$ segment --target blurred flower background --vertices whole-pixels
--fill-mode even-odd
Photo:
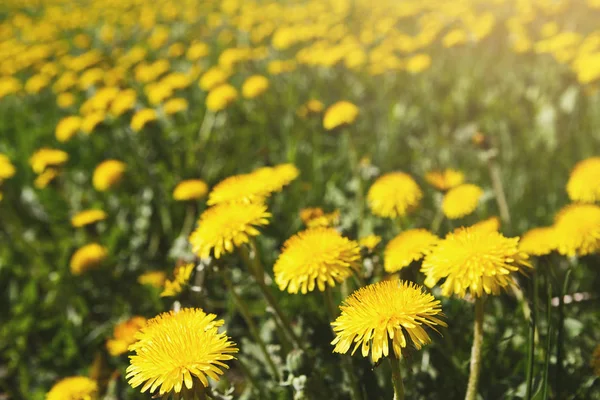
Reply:
[[[0,5],[0,308],[0,399],[144,399],[155,395],[203,399],[600,399],[600,273],[600,0],[223,0],[3,0]]]

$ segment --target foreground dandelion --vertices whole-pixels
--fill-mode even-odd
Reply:
[[[441,191],[446,191],[455,187],[463,183],[464,181],[464,174],[460,171],[452,169],[447,169],[443,170],[438,170],[430,171],[425,174],[425,180],[437,189]]]
[[[392,172],[384,175],[378,178],[369,189],[367,196],[369,206],[374,214],[381,217],[394,218],[403,216],[407,214],[418,206],[423,195],[421,190],[418,185],[410,175],[402,172]]]
[[[90,243],[78,249],[72,256],[70,262],[70,266],[71,272],[75,275],[79,275],[89,270],[97,267],[107,258],[108,250],[99,244],[95,243]]]
[[[85,210],[78,213],[72,217],[71,222],[72,227],[81,227],[95,223],[107,219],[107,214],[103,210],[93,209],[88,209],[90,210]]]
[[[347,101],[339,101],[328,108],[325,112],[323,120],[323,127],[327,130],[332,130],[338,127],[354,123],[359,113],[359,108],[355,105]]]
[[[224,203],[212,207],[203,212],[199,219],[197,229],[190,235],[189,240],[195,253],[202,258],[209,257],[212,250],[216,259],[225,253],[231,252],[237,247],[248,242],[250,237],[260,235],[256,227],[268,225],[268,220],[271,215],[264,204],[258,203]]]
[[[56,383],[46,395],[46,400],[94,400],[98,399],[98,384],[93,380],[83,376],[66,377]]]
[[[203,180],[197,179],[192,179],[190,180],[185,180],[178,183],[173,192],[173,198],[178,201],[182,201],[197,200],[205,196],[208,191],[208,186]]]
[[[135,388],[142,385],[141,392],[156,393],[161,396],[169,394],[176,399],[191,398],[195,395],[205,399],[204,388],[209,387],[208,376],[217,382],[223,373],[222,368],[229,368],[224,362],[233,359],[238,350],[236,346],[225,333],[219,333],[218,328],[224,324],[224,320],[216,320],[216,314],[207,314],[200,308],[184,308],[177,312],[163,313],[152,319],[134,336],[138,340],[128,348],[136,354],[130,357],[130,364],[127,370],[126,377],[130,385]]]
[[[592,203],[600,201],[600,157],[591,157],[576,164],[572,171],[566,187],[569,198],[573,201]]]
[[[600,207],[592,204],[572,204],[565,207],[558,212],[555,218],[554,228],[556,244],[557,249],[560,254],[568,256],[582,256],[594,253],[600,251]]]
[[[110,355],[114,356],[118,356],[127,352],[130,345],[135,343],[136,339],[135,335],[147,322],[146,318],[139,316],[135,316],[127,320],[116,325],[113,331],[113,337],[106,342],[106,347]]]
[[[471,184],[462,184],[452,189],[445,194],[442,203],[442,209],[446,217],[450,219],[458,219],[473,213],[476,209],[483,194],[483,190],[478,186]]]
[[[282,251],[274,266],[275,281],[281,290],[286,290],[294,294],[300,292],[304,294],[317,288],[323,292],[327,285],[334,287],[336,283],[341,283],[350,276],[359,268],[360,254],[360,247],[356,242],[343,237],[335,229],[327,228],[315,228],[306,230],[295,235],[286,241],[283,246]]]
[[[425,229],[412,229],[402,232],[389,242],[385,248],[384,257],[384,268],[386,272],[393,273],[408,266],[414,261],[420,260],[423,256],[429,252],[432,247],[439,239],[437,236]]]
[[[447,326],[440,318],[443,316],[440,301],[435,299],[432,295],[425,293],[422,287],[414,283],[392,279],[369,285],[359,289],[349,296],[340,307],[342,313],[331,325],[336,336],[332,342],[335,346],[333,352],[344,354],[351,350],[353,355],[360,346],[362,357],[371,356],[372,361],[376,363],[383,357],[389,357],[392,368],[396,398],[404,399],[399,360],[402,356],[402,349],[412,344],[417,349],[432,342],[424,327]],[[395,358],[390,356],[390,341]]]
[[[164,283],[164,289],[160,296],[163,297],[170,297],[175,296],[183,291],[184,288],[188,283],[195,266],[193,263],[177,266],[174,270],[174,277],[172,281],[167,279]]]
[[[421,270],[426,276],[425,283],[428,287],[432,287],[441,280],[445,279],[441,286],[443,296],[449,296],[453,294],[463,297],[468,293],[475,298],[475,312],[474,335],[466,400],[475,400],[477,396],[477,389],[481,359],[481,350],[483,339],[484,295],[499,294],[501,290],[516,283],[510,273],[520,271],[527,267],[531,267],[527,260],[528,256],[519,249],[519,238],[507,238],[495,231],[467,227],[458,229],[448,235],[434,247],[432,251],[424,259]]]

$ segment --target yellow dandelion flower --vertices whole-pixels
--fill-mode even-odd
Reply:
[[[195,200],[199,199],[205,196],[208,191],[208,186],[203,180],[197,179],[191,179],[182,181],[176,186],[173,192],[173,198],[178,201],[182,201]]]
[[[557,249],[560,254],[570,256],[581,256],[591,254],[600,250],[600,206],[589,204],[572,204],[565,207],[556,214],[554,226]]]
[[[175,296],[183,291],[184,287],[188,284],[192,273],[196,266],[192,263],[186,264],[175,267],[174,272],[174,280],[166,280],[164,284],[164,289],[160,295],[162,297],[170,297]]]
[[[37,94],[43,89],[48,86],[49,82],[50,82],[48,77],[42,74],[38,74],[33,76],[26,81],[25,86],[25,91],[30,94]]]
[[[399,216],[403,216],[407,214],[418,206],[423,195],[421,189],[411,176],[402,172],[394,172],[383,175],[376,180],[370,188],[367,195],[368,204],[373,214],[382,217],[395,218]]]
[[[16,172],[16,170],[14,166],[6,155],[0,153],[0,183],[4,180],[8,179],[14,176]]]
[[[359,239],[359,244],[360,246],[365,248],[369,251],[372,251],[378,246],[382,239],[379,235],[370,234]]]
[[[325,112],[323,121],[323,125],[326,130],[332,130],[338,127],[354,123],[359,113],[359,108],[355,105],[347,101],[339,101],[328,108]]]
[[[81,127],[82,132],[88,135],[92,133],[98,124],[102,123],[105,119],[105,115],[104,111],[97,111],[89,114],[85,116],[82,122]]]
[[[195,61],[209,54],[209,46],[206,44],[201,42],[197,42],[191,44],[188,48],[186,54],[186,58],[191,61]]]
[[[236,346],[225,333],[219,333],[218,328],[224,324],[224,320],[215,320],[216,314],[206,314],[202,309],[184,308],[178,312],[163,313],[152,319],[136,334],[137,342],[129,347],[136,354],[130,357],[130,364],[125,375],[133,388],[143,385],[140,391],[153,393],[158,390],[159,395],[171,394],[176,398],[191,398],[193,391],[199,389],[201,385],[208,388],[207,376],[217,381],[223,373],[222,368],[229,368],[224,362],[233,359],[238,350]]]
[[[108,254],[107,248],[96,243],[90,243],[78,249],[72,256],[70,262],[70,266],[71,272],[75,275],[79,275],[93,268],[97,267],[107,258]]]
[[[425,284],[429,287],[433,287],[439,280],[446,278],[441,285],[442,293],[445,297],[454,294],[464,298],[468,290],[471,296],[480,297],[485,294],[498,294],[500,290],[514,283],[511,272],[521,271],[523,267],[531,267],[527,260],[528,256],[519,249],[519,238],[507,238],[497,232],[474,229],[468,227],[459,229],[449,234],[442,240],[425,256],[421,270],[426,276]]]
[[[41,148],[34,153],[30,158],[29,162],[34,172],[38,174],[42,173],[47,167],[51,166],[55,167],[66,163],[69,157],[67,153],[61,150],[48,148]]]
[[[393,352],[397,358],[401,358],[403,349],[411,342],[414,347],[418,349],[432,341],[423,327],[447,326],[445,322],[440,319],[443,315],[440,301],[424,291],[422,287],[414,283],[393,279],[372,284],[359,289],[350,295],[340,307],[341,315],[331,324],[336,336],[331,344],[335,345],[333,352],[344,354],[348,352],[353,344],[352,355],[360,346],[362,357],[368,357],[370,352],[372,362],[378,362],[382,357],[386,357],[390,354],[389,343],[391,339]]]
[[[539,256],[546,255],[557,249],[556,237],[556,233],[553,227],[542,227],[540,228],[534,228],[526,232],[521,238],[519,245],[521,251],[534,256]]]
[[[284,243],[281,253],[274,266],[275,281],[282,291],[286,290],[290,293],[306,293],[314,290],[316,286],[320,291],[324,291],[327,284],[333,288],[336,282],[340,283],[352,275],[353,271],[359,269],[360,255],[360,247],[356,242],[343,237],[336,229],[327,228],[315,228],[303,231],[293,236]]]
[[[106,348],[111,356],[118,356],[127,352],[130,345],[136,342],[136,334],[147,322],[146,318],[139,316],[135,316],[127,320],[116,325],[113,331],[113,338],[109,339],[106,344]]]
[[[95,223],[106,219],[107,215],[104,211],[96,209],[88,209],[90,210],[85,210],[78,213],[72,217],[71,222],[72,227],[81,227]]]
[[[237,90],[232,86],[228,84],[223,84],[216,87],[210,91],[206,99],[206,107],[210,110],[214,112],[221,111],[228,107],[232,103],[237,99],[238,95]]]
[[[204,73],[200,79],[199,84],[200,88],[205,91],[209,91],[226,82],[230,75],[229,72],[221,68],[215,66],[209,69]]]
[[[57,105],[61,108],[65,109],[71,106],[75,103],[75,97],[72,93],[68,92],[64,92],[66,93],[60,93],[57,97]]]
[[[318,207],[311,207],[309,208],[305,208],[300,210],[299,214],[302,221],[305,225],[311,220],[318,218],[324,215],[324,212],[322,208]]]
[[[447,169],[443,170],[436,170],[427,172],[425,176],[426,181],[437,189],[441,191],[446,191],[455,187],[463,183],[464,181],[464,174],[460,171],[452,169]]]
[[[133,131],[138,132],[143,129],[146,124],[157,119],[157,114],[155,110],[149,108],[145,108],[139,110],[133,115],[130,126]]]
[[[425,229],[412,229],[402,232],[389,242],[386,246],[384,253],[384,268],[386,272],[393,273],[410,265],[413,261],[417,261],[424,257],[431,249],[433,245],[440,240],[437,236]]]
[[[95,400],[99,398],[98,393],[98,386],[96,382],[89,378],[81,376],[62,378],[60,381],[56,383],[46,395],[46,400]]]
[[[137,98],[136,90],[132,89],[128,89],[126,90],[122,90],[118,95],[112,102],[110,106],[110,112],[113,116],[117,117],[134,108]]]
[[[478,222],[472,225],[471,226],[472,229],[479,229],[487,231],[499,231],[500,227],[500,219],[496,216],[494,216],[487,219]]]
[[[38,175],[34,182],[34,186],[39,189],[43,189],[47,187],[59,174],[58,170],[54,168],[47,168],[42,173]]]
[[[591,157],[576,164],[572,171],[566,187],[567,192],[571,200],[589,203],[600,201],[600,157]]]
[[[126,168],[126,164],[117,160],[105,160],[96,167],[93,173],[92,183],[95,189],[99,191],[106,191],[119,183],[122,178]]]
[[[250,237],[259,235],[258,226],[264,226],[268,224],[268,220],[271,215],[264,204],[248,203],[224,203],[213,206],[202,213],[199,219],[197,228],[190,236],[189,240],[195,253],[202,258],[207,258],[214,249],[214,256],[218,259],[223,253],[232,252],[234,248],[248,242]]]
[[[305,225],[309,228],[326,227],[330,227],[338,225],[340,221],[340,210],[335,210],[329,213],[324,213],[321,215],[310,219],[310,220],[306,221]]]
[[[265,76],[259,75],[253,75],[246,79],[243,84],[242,89],[242,93],[243,97],[248,98],[254,98],[259,96],[265,92],[269,87],[269,80]]]
[[[308,117],[309,115],[320,114],[324,109],[324,104],[320,101],[315,99],[311,99],[304,104],[299,107],[296,113],[299,117],[304,118]]]
[[[163,110],[164,110],[165,114],[170,115],[178,113],[184,111],[188,109],[188,103],[186,99],[182,98],[172,98],[165,102],[162,106]]]
[[[4,76],[0,78],[0,99],[10,94],[13,94],[18,92],[21,90],[22,86],[20,81],[14,77],[10,76]]]
[[[408,73],[416,74],[426,70],[431,66],[432,60],[430,55],[422,53],[409,57],[406,61],[405,68]]]
[[[82,123],[82,118],[78,116],[69,116],[60,120],[56,128],[55,133],[56,139],[60,142],[65,142],[71,139],[78,131],[81,127]]]
[[[474,212],[478,205],[484,191],[479,186],[472,184],[462,184],[450,190],[445,194],[442,203],[442,209],[446,217],[450,219],[456,219],[461,218]]]
[[[138,277],[137,282],[142,285],[147,285],[152,286],[156,288],[162,288],[166,280],[166,273],[162,271],[154,270],[156,271],[149,271],[144,273]]]
[[[168,56],[174,58],[180,57],[180,56],[184,54],[185,50],[185,47],[183,43],[178,42],[170,45],[168,49]]]

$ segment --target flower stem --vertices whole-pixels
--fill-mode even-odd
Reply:
[[[474,334],[470,363],[470,372],[465,400],[476,400],[477,396],[477,388],[479,379],[481,363],[481,353],[483,341],[483,329],[484,307],[484,299],[478,296],[475,301],[475,311]]]
[[[251,313],[246,304],[237,293],[228,276],[223,276],[228,290],[231,294],[234,302],[248,326],[250,333],[259,346],[262,353],[273,375],[278,382],[280,377],[277,369],[268,351],[265,343],[261,337],[257,327],[252,318]]]
[[[494,158],[490,158],[488,162],[488,167],[492,184],[493,189],[496,199],[502,221],[508,226],[510,226],[511,220],[509,209],[504,190],[501,177],[501,171],[500,166]]]
[[[400,359],[393,356],[388,357],[392,371],[392,381],[394,389],[394,400],[404,400],[405,396],[404,391],[404,387],[402,379],[400,364]]]
[[[351,359],[342,356],[342,367],[347,380],[350,383],[351,397],[354,400],[361,400],[362,398],[361,392],[352,367]],[[326,286],[325,292],[323,292],[325,302],[328,313],[331,320],[334,321],[337,317],[338,313],[337,309],[334,304],[331,289],[329,286]],[[335,337],[335,332],[332,331],[332,332]]]

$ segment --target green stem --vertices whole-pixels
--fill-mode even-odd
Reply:
[[[257,343],[270,369],[272,374],[278,382],[280,380],[280,376],[276,367],[268,351],[265,343],[261,337],[257,327],[252,318],[251,313],[246,304],[237,293],[228,276],[224,276],[224,280],[228,290],[231,294],[234,302],[248,326],[251,335]]]
[[[557,341],[556,360],[555,381],[557,398],[562,398],[562,381],[564,366],[564,322],[565,318],[564,305],[564,297],[567,292],[572,270],[570,266],[567,271],[559,297],[558,312]]]
[[[493,189],[495,194],[496,199],[502,221],[510,228],[511,219],[509,209],[504,190],[501,177],[501,170],[499,164],[493,158],[488,161],[488,166]]]
[[[360,387],[353,372],[352,364],[351,359],[346,357],[342,356],[342,367],[347,380],[350,383],[351,397],[354,400],[361,400],[362,398]],[[337,317],[339,309],[334,305],[332,292],[330,287],[326,286],[325,292],[323,294],[327,310],[331,321],[334,321]],[[335,336],[335,332],[332,330],[333,335]]]
[[[484,302],[483,298],[479,297],[475,301],[475,311],[474,334],[470,363],[470,372],[465,400],[476,400],[477,396],[477,388],[479,379],[481,363],[481,353],[483,341],[483,330],[484,308]]]
[[[394,400],[404,400],[405,396],[403,383],[402,378],[400,364],[400,359],[393,356],[388,357],[392,371],[392,381],[394,389]]]
[[[536,310],[538,291],[535,273],[532,274],[531,283],[533,290],[531,310],[531,315],[529,325],[528,348],[528,354],[526,378],[526,391],[525,400],[531,400],[532,393],[535,352],[536,319]]]

